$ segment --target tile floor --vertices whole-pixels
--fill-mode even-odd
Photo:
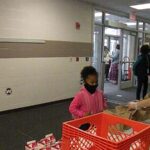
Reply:
[[[33,107],[30,108],[17,110],[8,112],[0,113],[0,150],[24,150],[24,146],[26,142],[35,139],[39,140],[40,139],[46,134],[53,132],[57,138],[57,139],[61,138],[61,134],[62,122],[72,119],[68,111],[69,103],[70,105],[70,100],[66,100],[68,101],[61,101],[61,102],[44,105]],[[108,83],[106,94],[108,98],[109,102],[109,106],[113,107],[114,106],[119,103],[126,103],[131,100],[134,99],[135,93],[135,89],[129,89],[124,91],[120,91],[116,89],[114,92],[109,84]],[[121,97],[116,95],[122,95]]]

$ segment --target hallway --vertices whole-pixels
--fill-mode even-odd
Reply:
[[[116,104],[126,104],[130,101],[135,100],[135,96],[136,88],[130,88],[123,90],[119,90],[117,86],[118,85],[113,85],[113,84],[108,82],[106,83],[105,84],[104,90],[106,97],[107,95],[108,102]]]

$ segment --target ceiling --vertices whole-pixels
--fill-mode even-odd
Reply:
[[[150,0],[83,0],[81,1],[86,1],[94,4],[99,5],[102,7],[107,8],[109,8],[113,10],[117,10],[122,12],[131,13],[133,11],[135,11],[135,9],[130,8],[131,5],[140,4],[146,3],[150,3]],[[138,17],[139,16],[143,18],[145,18],[149,20],[150,20],[150,9],[148,10],[143,10],[137,11],[136,9],[136,13]]]

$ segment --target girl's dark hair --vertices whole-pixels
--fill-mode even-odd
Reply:
[[[143,54],[148,54],[150,52],[150,48],[149,45],[143,45],[141,48],[140,52]]]
[[[81,72],[81,77],[84,82],[88,76],[89,75],[94,75],[98,76],[98,73],[94,67],[90,66],[87,66],[83,68]]]

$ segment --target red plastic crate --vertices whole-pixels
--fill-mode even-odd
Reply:
[[[149,150],[150,148],[150,125],[130,120],[111,115],[109,114],[101,113],[95,115],[63,123],[62,148],[62,150]],[[87,131],[83,131],[79,129],[80,126],[86,123],[90,123],[90,127]]]

